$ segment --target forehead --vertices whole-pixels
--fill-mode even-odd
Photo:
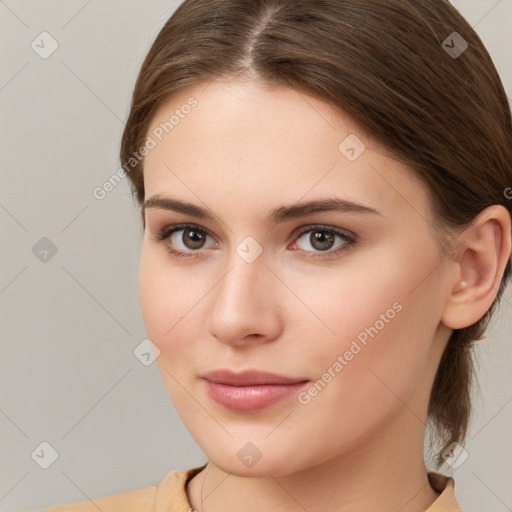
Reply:
[[[178,193],[190,200],[199,194],[221,202],[228,196],[235,197],[245,196],[244,200],[256,197],[282,202],[295,201],[306,195],[310,199],[335,192],[344,197],[378,205],[381,210],[398,208],[411,210],[411,200],[416,208],[427,213],[428,201],[425,188],[407,166],[392,158],[387,150],[370,139],[355,121],[343,112],[318,99],[286,87],[274,87],[253,82],[239,83],[217,81],[193,88],[179,94],[161,106],[151,123],[148,133],[156,145],[145,158],[144,175],[146,198],[155,194]]]
[[[170,145],[177,145],[182,136],[190,142],[213,144],[221,151],[230,145],[225,135],[237,136],[237,148],[231,149],[255,147],[264,143],[275,151],[279,147],[287,149],[298,141],[305,143],[309,153],[316,148],[325,150],[334,135],[336,138],[344,133],[357,132],[369,142],[368,138],[352,119],[320,100],[283,86],[278,87],[252,82],[237,82],[215,81],[206,85],[201,85],[181,93],[162,105],[151,123],[150,132],[163,130],[162,136],[167,139]],[[293,154],[298,154],[301,148],[296,146]],[[327,132],[332,136],[325,140]],[[318,147],[318,141],[325,142]],[[168,125],[172,117],[172,127]]]

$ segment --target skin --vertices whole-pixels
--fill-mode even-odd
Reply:
[[[426,510],[438,497],[428,484],[422,449],[428,400],[434,376],[451,330],[475,323],[492,304],[510,249],[510,214],[501,206],[486,209],[461,236],[446,238],[453,257],[444,257],[439,239],[434,235],[427,191],[410,170],[369,139],[352,119],[321,101],[284,87],[268,87],[252,82],[216,82],[186,91],[161,107],[151,125],[150,132],[193,96],[199,103],[145,158],[145,199],[157,194],[207,208],[214,217],[213,221],[159,208],[146,208],[140,268],[140,300],[148,335],[160,351],[157,363],[164,384],[184,424],[209,459],[208,467],[191,480],[187,489],[191,505],[198,511],[300,511],[417,512]],[[254,369],[317,381],[358,336],[397,303],[402,307],[306,406],[293,396],[256,413],[235,413],[210,400],[199,374],[219,368]],[[350,212],[319,212],[271,226],[264,221],[268,211],[285,204],[335,196],[376,208],[381,214]],[[319,225],[349,231],[357,236],[356,242],[335,256],[332,252],[347,242],[336,236],[330,255],[311,243],[311,231],[297,237],[298,227]],[[202,247],[194,249],[187,229],[162,242],[152,240],[163,227],[185,222],[204,229],[208,234]],[[355,161],[349,161],[337,147],[350,134],[356,134],[367,148]],[[250,235],[264,251],[250,264],[237,254],[236,247]],[[261,451],[261,459],[250,469],[239,460],[236,453],[249,441]],[[169,254],[168,245],[200,256],[185,258]],[[314,253],[327,255],[322,259],[312,259]]]

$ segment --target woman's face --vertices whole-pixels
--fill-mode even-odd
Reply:
[[[449,287],[439,245],[432,234],[426,191],[405,166],[384,154],[351,119],[318,100],[286,88],[264,88],[253,83],[212,83],[179,95],[159,110],[148,133],[152,140],[145,162],[145,226],[140,267],[140,299],[148,336],[161,352],[156,361],[165,386],[187,429],[211,461],[228,472],[243,475],[288,474],[340,457],[358,456],[393,439],[422,438],[429,391],[449,331],[440,321]],[[178,204],[189,205],[185,211],[173,208]],[[275,376],[264,375],[244,372],[267,372]]]

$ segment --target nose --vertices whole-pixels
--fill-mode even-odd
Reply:
[[[255,262],[248,263],[235,253],[229,261],[228,269],[224,274],[211,296],[212,305],[207,324],[209,333],[223,343],[239,347],[250,345],[267,343],[277,338],[281,331],[282,325],[278,300],[279,294],[275,292],[280,282],[267,267],[262,254]]]

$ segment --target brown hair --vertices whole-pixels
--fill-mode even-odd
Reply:
[[[488,206],[499,204],[511,211],[511,203],[505,192],[512,184],[512,126],[510,108],[500,77],[482,42],[474,30],[447,0],[185,0],[161,29],[142,65],[133,94],[131,109],[122,138],[120,155],[122,167],[128,171],[133,193],[140,205],[144,202],[143,159],[134,160],[133,156],[144,146],[152,119],[160,106],[178,93],[218,78],[232,79],[247,70],[251,78],[272,85],[284,85],[318,98],[347,113],[374,139],[386,147],[396,158],[410,166],[428,188],[436,225],[456,230],[467,226],[478,213]],[[436,461],[439,466],[443,461],[442,452],[453,442],[464,443],[470,418],[470,393],[473,376],[472,343],[482,338],[509,278],[511,262],[509,258],[495,301],[482,319],[473,325],[453,332],[441,360],[430,396],[429,417],[439,448]],[[449,49],[464,50],[463,41],[469,45],[459,56]]]

